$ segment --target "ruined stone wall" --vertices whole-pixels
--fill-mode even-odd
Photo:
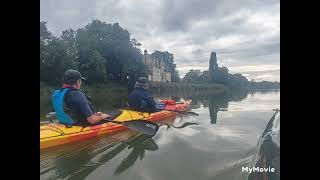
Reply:
[[[149,73],[148,78],[149,81],[162,82],[171,82],[171,73],[165,71],[165,66],[164,62],[158,59],[154,59],[148,54],[146,50],[145,51],[143,58],[143,61],[148,67],[150,71],[150,75]]]

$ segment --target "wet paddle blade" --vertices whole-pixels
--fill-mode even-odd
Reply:
[[[192,115],[199,116],[199,114],[194,112],[190,112],[186,111],[187,112],[182,112],[184,113]]]
[[[131,129],[142,133],[147,135],[151,135],[152,136],[156,134],[159,128],[159,126],[155,123],[149,121],[143,120],[134,120],[130,121],[126,121],[122,122],[123,124],[124,125]]]
[[[156,110],[162,111],[163,110],[168,111],[175,112],[183,114],[187,114],[192,115],[199,116],[199,114],[194,112],[188,111],[181,111],[177,110],[163,109],[158,109]]]

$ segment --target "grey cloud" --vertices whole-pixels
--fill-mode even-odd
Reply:
[[[95,4],[90,1],[81,0],[83,1],[71,0],[66,1],[62,0],[47,0],[40,2],[40,14],[41,20],[47,21],[48,23],[49,30],[53,31],[53,33],[57,35],[62,31],[69,28],[73,28],[75,29],[86,24],[88,22],[95,17]]]
[[[70,28],[76,29],[82,27],[87,24],[93,19],[97,18],[108,23],[113,23],[117,22],[131,33],[132,37],[142,43],[142,50],[147,49],[150,54],[155,50],[168,51],[174,54],[175,62],[179,68],[184,68],[182,75],[191,67],[200,67],[205,70],[208,66],[211,51],[216,51],[220,65],[231,66],[262,65],[269,64],[278,65],[280,58],[280,34],[276,31],[278,20],[273,21],[272,16],[279,14],[279,0],[187,0],[164,0],[162,1],[154,0],[69,0],[41,0],[40,15],[42,20],[48,21],[48,29],[58,36],[64,30]],[[265,22],[254,22],[261,17],[271,18],[273,25],[265,24],[266,27],[255,24]],[[230,41],[227,37],[241,37],[236,41]],[[266,13],[259,15],[258,19],[253,19],[257,13]]]
[[[280,44],[278,41],[277,43],[265,44],[257,45],[259,44],[253,44],[257,47],[240,47],[237,49],[227,50],[229,49],[218,49],[216,50],[219,55],[225,55],[231,57],[246,57],[250,56],[251,57],[266,56],[271,55],[278,54],[280,46]]]
[[[191,23],[200,19],[220,19],[224,17],[242,9],[254,9],[258,7],[261,7],[265,5],[270,3],[270,1],[248,0],[200,0],[202,1],[196,0],[187,0],[189,1],[181,0],[164,0],[163,10],[161,16],[163,17],[162,20],[164,29],[171,31],[183,31],[193,24]],[[240,18],[232,22],[234,25],[241,24],[244,20]]]

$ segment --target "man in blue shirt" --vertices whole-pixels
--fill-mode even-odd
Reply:
[[[93,109],[92,104],[84,93],[80,91],[81,83],[82,85],[82,80],[87,80],[82,77],[79,71],[73,70],[71,69],[66,71],[63,80],[63,84],[61,89],[54,92],[52,96],[52,101],[54,109],[56,113],[56,116],[61,124],[72,125],[85,124],[89,123],[91,124],[95,124],[101,121],[106,118],[110,117],[110,115],[99,112],[94,112],[94,107]]]
[[[148,112],[153,113],[151,112],[156,112],[156,103],[153,98],[151,93],[147,90],[147,78],[143,77],[139,77],[135,85],[135,89],[128,95],[128,101],[129,107],[135,110],[144,112]]]

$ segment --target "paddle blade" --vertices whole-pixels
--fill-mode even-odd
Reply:
[[[199,114],[191,111],[181,111],[177,110],[163,109],[157,109],[158,111],[162,111],[163,110],[168,111],[175,112],[187,115],[188,113],[188,115],[192,115],[199,116]]]
[[[188,113],[188,111],[185,113],[192,115],[199,116],[199,114],[194,112],[189,111]]]
[[[123,124],[124,125],[131,129],[142,133],[147,135],[151,135],[152,136],[156,134],[159,128],[159,126],[155,123],[149,121],[143,120],[134,120],[130,121],[126,121],[122,122]]]

